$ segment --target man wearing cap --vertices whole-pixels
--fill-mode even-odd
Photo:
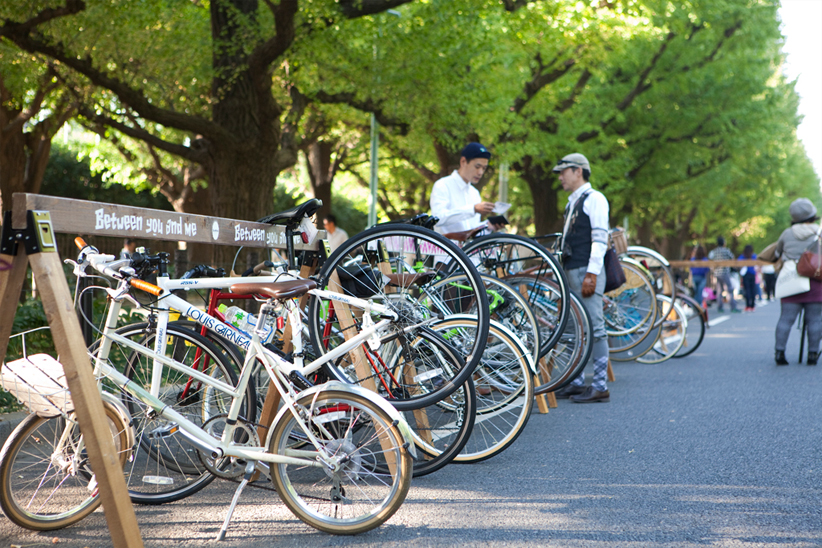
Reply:
[[[584,382],[584,372],[568,386],[554,394],[561,399],[570,398],[572,402],[581,403],[608,402],[607,371],[609,350],[603,315],[603,296],[605,284],[604,257],[607,247],[609,228],[609,203],[603,194],[593,189],[588,181],[590,176],[590,165],[586,157],[578,152],[563,157],[552,170],[559,175],[563,189],[571,193],[565,211],[565,220],[562,238],[562,261],[571,291],[580,299],[592,321],[594,338],[592,352],[589,362],[593,362],[593,381],[586,389]]]
[[[450,175],[442,178],[435,182],[430,198],[430,206],[432,215],[440,219],[434,230],[444,234],[474,229],[482,224],[481,215],[493,213],[495,204],[481,201],[479,192],[473,185],[478,183],[487,169],[491,153],[480,143],[472,142],[465,146],[461,153],[459,168]]]

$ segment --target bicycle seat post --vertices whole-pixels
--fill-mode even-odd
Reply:
[[[285,230],[286,234],[286,244],[287,258],[288,264],[287,269],[290,271],[295,269],[294,260],[294,241],[293,243],[294,232],[290,226],[286,226]]]

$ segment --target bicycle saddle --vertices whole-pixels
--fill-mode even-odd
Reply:
[[[303,218],[312,216],[323,204],[321,200],[317,199],[311,199],[295,207],[288,210],[269,215],[258,220],[257,222],[275,225],[284,225],[290,228],[295,228],[299,225]]]
[[[230,286],[230,292],[240,294],[257,294],[264,295],[279,300],[285,300],[301,296],[308,291],[317,287],[317,283],[312,280],[294,280],[289,281],[266,283],[238,283]]]
[[[443,234],[444,237],[450,240],[461,241],[466,241],[470,239],[483,229],[488,228],[484,225],[471,229],[465,231],[455,232]]]

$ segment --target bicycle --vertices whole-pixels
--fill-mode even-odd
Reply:
[[[112,256],[99,253],[78,239],[81,250],[75,270],[80,276],[87,265],[118,283],[108,291],[111,302],[100,342],[91,360],[104,388],[116,387],[132,413],[136,443],[126,472],[129,478],[157,487],[151,495],[156,503],[186,496],[202,488],[216,476],[242,478],[232,500],[217,539],[224,538],[241,492],[257,470],[270,476],[283,502],[300,520],[322,531],[338,534],[355,534],[377,527],[395,513],[404,500],[410,484],[412,456],[416,453],[407,424],[392,406],[369,391],[337,382],[303,389],[304,374],[322,367],[323,358],[304,366],[296,351],[293,363],[264,348],[259,340],[265,317],[284,306],[293,324],[300,325],[299,312],[290,299],[310,291],[361,309],[364,318],[379,315],[379,322],[365,320],[368,326],[335,350],[340,355],[364,343],[380,345],[380,332],[397,319],[396,314],[382,305],[318,290],[313,280],[261,280],[252,287],[226,279],[220,283],[241,293],[252,290],[267,296],[236,385],[220,376],[233,372],[223,356],[209,352],[207,341],[188,330],[168,328],[169,310],[176,310],[205,326],[218,322],[161,286],[172,285],[167,278],[158,277],[158,286],[138,279],[134,270]],[[284,403],[262,443],[257,436],[255,425],[241,415],[251,370],[259,357]],[[129,298],[132,287],[160,297],[153,309],[156,315],[152,349],[120,333],[114,328],[123,301]],[[215,376],[174,359],[174,351],[194,353],[201,348],[221,375]],[[137,358],[151,360],[151,380],[119,372],[109,359],[111,355],[127,357],[127,372],[134,372]],[[190,474],[197,476],[197,480],[174,486],[174,478]],[[168,356],[168,333],[181,340]],[[301,329],[294,329],[295,350],[302,349]],[[149,465],[156,473],[148,476],[140,466]],[[193,394],[197,394],[196,412],[190,407]],[[78,507],[69,518],[82,519]],[[199,387],[185,395],[186,385]]]

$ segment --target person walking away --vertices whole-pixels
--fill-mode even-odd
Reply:
[[[743,266],[740,270],[741,281],[746,304],[745,308],[745,312],[753,312],[755,309],[755,302],[757,293],[756,284],[757,273],[755,266]],[[753,251],[753,246],[749,244],[743,249],[743,254],[739,256],[738,260],[753,260],[758,257]]]
[[[593,189],[589,181],[591,170],[589,162],[585,156],[577,152],[563,157],[552,170],[558,174],[563,190],[570,193],[565,212],[565,220],[561,242],[561,257],[570,289],[581,301],[592,321],[593,327],[593,349],[587,365],[593,362],[593,381],[586,389],[584,381],[584,372],[564,389],[556,392],[556,397],[562,399],[568,398],[576,403],[608,402],[610,397],[607,385],[607,372],[609,349],[603,314],[603,297],[605,284],[604,257],[607,248],[609,229],[609,202],[602,193]]]
[[[327,232],[329,245],[332,252],[349,238],[347,232],[341,228],[337,226],[337,220],[335,216],[331,214],[325,216],[323,222],[324,228]]]
[[[703,308],[707,308],[707,304],[703,293],[707,282],[707,278],[710,274],[710,267],[690,267],[692,285],[694,292],[694,299],[701,303]],[[705,247],[698,243],[693,249],[689,258],[690,261],[703,261],[707,260]]]
[[[775,266],[768,264],[761,267],[761,272],[763,279],[765,288],[764,289],[764,298],[770,301],[774,301],[774,294],[777,276],[776,277]]]
[[[478,190],[474,187],[481,179],[487,169],[491,154],[481,143],[473,142],[465,146],[461,152],[459,168],[453,171],[451,175],[441,178],[434,183],[430,197],[431,214],[440,220],[434,229],[439,233],[446,234],[471,230],[483,225],[482,216],[492,213],[495,206],[494,203],[482,201]]]
[[[778,366],[789,365],[785,353],[790,331],[799,313],[803,310],[808,334],[808,346],[807,365],[818,365],[820,339],[822,339],[822,283],[810,278],[810,288],[807,292],[781,298],[781,314],[776,326],[775,335],[775,361]],[[814,240],[819,230],[817,210],[813,203],[806,198],[799,198],[790,205],[789,210],[792,221],[792,225],[781,234],[776,246],[775,257],[798,261],[804,251]]]
[[[120,259],[130,259],[136,250],[136,241],[130,238],[126,238],[124,241],[124,246],[120,253]]]
[[[724,312],[723,290],[727,290],[729,297],[731,312],[741,312],[737,308],[734,296],[734,291],[730,276],[730,267],[717,267],[713,270],[716,282],[716,292],[718,304],[718,312]],[[712,250],[708,256],[709,260],[724,261],[731,261],[735,259],[733,253],[725,245],[725,240],[721,235],[717,239],[717,247]]]

